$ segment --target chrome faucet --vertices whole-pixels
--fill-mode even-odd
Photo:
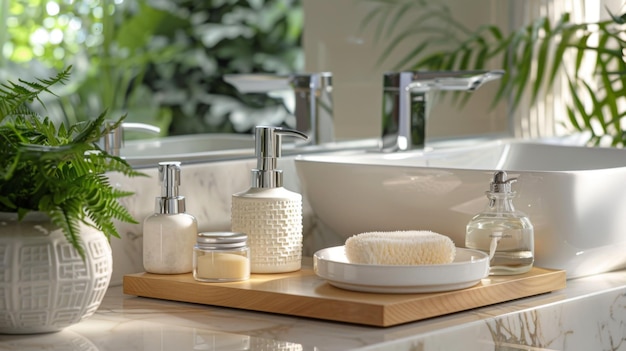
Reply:
[[[316,145],[328,142],[334,141],[333,104],[332,97],[332,72],[320,72],[318,73],[311,73],[280,75],[268,74],[232,74],[224,76],[224,80],[234,86],[240,93],[266,93],[289,90],[293,91],[295,99],[295,108],[292,112],[296,120],[295,129],[308,135],[309,139],[303,143],[309,145]]]
[[[133,131],[141,131],[153,134],[160,134],[161,130],[160,128],[149,124],[128,122],[122,122],[117,128],[113,128],[108,134],[104,136],[102,142],[104,151],[114,156],[120,156],[120,150],[123,145],[124,139],[124,130]],[[108,122],[110,127],[115,122]]]
[[[502,77],[505,71],[499,70],[491,71],[409,71],[385,73],[383,79],[383,97],[382,136],[380,148],[384,152],[404,151],[424,148],[427,114],[427,93],[434,90],[463,91],[473,92],[485,83]]]

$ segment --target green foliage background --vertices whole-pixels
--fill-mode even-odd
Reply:
[[[280,101],[264,96],[242,96],[220,78],[226,73],[293,73],[303,69],[303,53],[301,47],[303,21],[302,8],[299,0],[210,0],[206,1],[184,0],[76,0],[72,2],[60,0],[0,0],[0,46],[3,54],[0,58],[0,78],[12,79],[34,75],[44,76],[68,66],[73,65],[72,79],[58,94],[61,99],[46,101],[47,115],[60,116],[69,123],[88,119],[107,108],[113,113],[128,113],[127,121],[148,123],[159,126],[168,134],[180,134],[214,132],[248,132],[253,124],[269,118],[267,106],[281,105]],[[254,111],[250,117],[254,122],[237,126],[232,117],[244,110],[250,115],[250,105]]]

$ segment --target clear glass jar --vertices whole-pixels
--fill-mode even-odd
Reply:
[[[508,275],[525,273],[531,269],[534,263],[534,228],[528,217],[522,212],[515,209],[512,200],[516,193],[511,190],[511,185],[517,178],[508,179],[505,171],[497,171],[494,175],[494,179],[490,186],[490,190],[486,194],[489,201],[485,210],[473,217],[467,225],[465,245],[467,248],[480,250],[488,254],[490,259],[490,275]]]
[[[221,282],[240,281],[249,279],[250,275],[250,265],[249,248],[247,245],[247,235],[243,233],[227,232],[204,232],[198,234],[197,240],[193,250],[193,276],[195,280],[203,282]]]

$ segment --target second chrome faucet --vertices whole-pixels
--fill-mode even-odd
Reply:
[[[160,134],[161,130],[159,127],[143,123],[123,122],[116,128],[112,129],[108,134],[103,137],[102,144],[103,149],[108,153],[114,156],[120,156],[120,149],[122,148],[124,141],[124,131],[134,131],[145,132],[150,133],[156,135]]]
[[[231,84],[241,93],[266,93],[278,91],[289,91],[293,92],[294,107],[292,113],[295,118],[295,124],[292,128],[301,131],[309,136],[308,140],[302,145],[317,145],[334,141],[334,128],[333,111],[332,88],[332,72],[317,72],[315,73],[301,73],[284,75],[272,74],[233,74],[224,76],[224,80]]]
[[[492,80],[498,79],[503,76],[504,71],[500,70],[490,71],[410,71],[385,73],[383,78],[382,133],[380,148],[384,152],[404,151],[423,148],[425,144],[425,139],[427,107],[427,93],[433,90],[464,91],[470,92],[476,90],[483,84]]]

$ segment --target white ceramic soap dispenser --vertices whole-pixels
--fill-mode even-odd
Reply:
[[[159,180],[161,184],[161,196],[156,198],[155,213],[145,218],[143,225],[143,265],[146,272],[161,274],[179,274],[192,272],[193,249],[198,231],[195,217],[186,213],[184,196],[179,196],[180,176],[181,171],[180,162],[162,162],[158,164]]]
[[[247,234],[250,251],[250,273],[277,273],[295,271],[301,269],[302,241],[302,195],[285,189],[282,184],[282,171],[277,169],[277,159],[281,154],[281,136],[288,135],[307,139],[306,135],[298,131],[277,127],[257,126],[255,130],[255,151],[257,159],[257,168],[252,170],[252,183],[250,188],[243,192],[232,195],[231,230]]]
[[[503,171],[494,172],[493,180],[490,185],[490,189],[486,194],[489,202],[485,211],[474,216],[467,225],[465,247],[472,249],[476,249],[489,254],[490,260],[490,275],[505,275],[525,273],[532,268],[534,260],[534,229],[528,217],[523,212],[515,210],[512,200],[516,193],[511,190],[511,185],[517,178],[507,179],[507,173]]]

